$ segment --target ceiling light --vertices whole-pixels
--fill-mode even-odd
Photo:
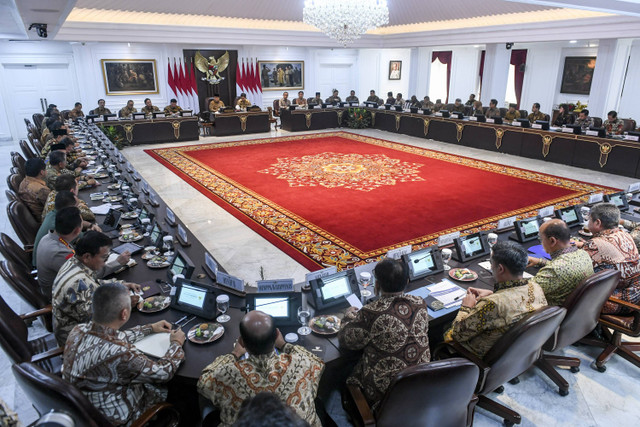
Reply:
[[[573,40],[569,41],[569,43],[573,44],[577,43],[577,40]]]
[[[386,0],[305,0],[303,12],[303,22],[316,27],[345,47],[360,37],[369,30],[388,24],[389,20],[389,13]]]

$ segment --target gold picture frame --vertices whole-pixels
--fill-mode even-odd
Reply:
[[[101,59],[101,66],[106,95],[143,95],[158,94],[159,90],[156,61],[155,59]]]
[[[304,90],[304,61],[290,60],[269,60],[262,61],[258,60],[258,65],[261,83],[263,91],[293,91]],[[277,70],[283,70],[282,76]],[[291,73],[286,73],[285,70],[291,70]]]

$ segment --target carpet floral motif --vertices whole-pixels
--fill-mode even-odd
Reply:
[[[393,186],[401,182],[424,181],[419,175],[419,170],[423,165],[418,163],[406,162],[391,158],[383,154],[363,154],[351,153],[347,154],[328,152],[318,154],[295,157],[278,158],[278,162],[263,170],[257,171],[288,181],[290,187],[322,186],[328,188],[335,188],[339,187],[368,192],[382,186]]]

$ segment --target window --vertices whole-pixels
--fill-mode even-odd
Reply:
[[[429,86],[429,91],[428,93],[432,102],[435,102],[438,98],[444,103],[446,102],[447,94],[447,65],[442,63],[439,59],[437,59],[431,63],[430,79]]]
[[[505,100],[508,106],[509,103],[517,104],[517,101],[515,87],[515,65],[510,65],[509,70]]]

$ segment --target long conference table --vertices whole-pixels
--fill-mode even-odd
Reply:
[[[501,125],[473,121],[466,119],[445,118],[436,116],[371,108],[366,107],[372,116],[371,128],[422,138],[432,139],[449,143],[547,161],[564,165],[605,172],[630,177],[640,177],[640,143],[614,138],[603,138],[530,128],[524,128],[505,124]],[[323,109],[297,110],[280,110],[282,129],[294,132],[312,130],[345,127],[348,114],[347,108],[330,108]]]
[[[99,124],[106,127],[113,126],[121,134],[130,145],[150,144],[159,143],[189,141],[198,140],[200,131],[198,124],[198,119],[195,115],[191,117],[164,117],[151,119],[129,120],[118,120],[102,122]]]

